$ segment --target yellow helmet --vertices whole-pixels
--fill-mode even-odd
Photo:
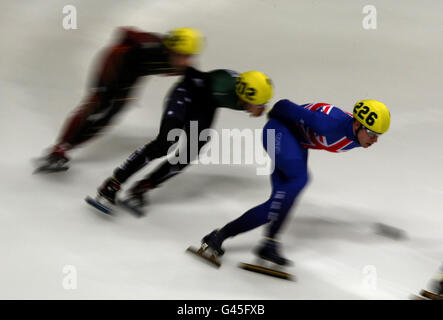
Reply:
[[[240,99],[246,102],[259,105],[267,103],[271,98],[273,94],[273,86],[271,80],[264,73],[257,71],[249,71],[239,75],[236,82],[236,92]]]
[[[203,36],[200,31],[190,28],[175,28],[170,31],[167,36],[165,40],[163,41],[166,47],[175,52],[181,54],[189,55],[198,54],[202,52],[203,46]]]
[[[370,130],[380,134],[387,132],[389,128],[390,124],[390,113],[386,106],[382,103],[376,100],[361,100],[355,104],[353,111],[354,118],[364,126]]]

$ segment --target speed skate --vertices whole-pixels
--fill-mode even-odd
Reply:
[[[198,249],[194,247],[190,247],[185,251],[195,255],[214,266],[218,268],[222,265],[218,258],[219,256],[216,252],[211,249],[206,243],[202,243],[201,247]]]
[[[421,290],[419,295],[413,295],[412,298],[414,300],[443,300],[443,295],[437,294],[427,290],[423,289],[424,290]]]
[[[125,200],[119,200],[117,199],[115,204],[108,201],[104,198],[100,196],[93,198],[90,195],[85,198],[86,203],[93,207],[102,213],[109,215],[113,215],[115,206],[119,206],[121,208],[137,217],[142,217],[146,214],[143,210],[135,206],[131,205],[131,203]]]
[[[255,264],[243,263],[243,262],[239,264],[239,267],[245,270],[261,274],[278,278],[282,279],[295,281],[295,276],[287,272],[285,268],[272,262],[270,262],[260,258],[257,258],[257,262]]]
[[[139,206],[131,202],[132,199],[127,199],[125,200],[118,200],[116,201],[119,207],[120,207],[128,212],[132,214],[136,217],[140,218],[146,215],[143,209]]]

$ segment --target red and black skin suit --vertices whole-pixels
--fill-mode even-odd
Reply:
[[[176,71],[169,63],[169,51],[163,44],[164,35],[139,31],[132,28],[122,27],[117,29],[117,41],[105,50],[98,67],[95,71],[85,99],[81,104],[66,121],[57,142],[48,155],[48,159],[61,160],[66,162],[69,160],[65,153],[92,138],[108,126],[118,113],[122,111],[134,97],[137,80],[142,76],[157,75],[178,75]]]

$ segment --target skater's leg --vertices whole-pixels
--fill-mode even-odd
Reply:
[[[114,170],[114,178],[121,183],[123,183],[136,172],[153,160],[167,155],[169,148],[176,142],[168,140],[168,133],[174,129],[180,129],[184,126],[182,120],[177,118],[167,118],[162,121],[160,128],[159,133],[155,139],[149,143],[138,149],[128,157],[124,163]]]
[[[156,139],[135,151],[125,162],[114,171],[114,177],[121,183],[123,183],[132,175],[151,161],[151,160],[162,157],[167,155],[172,145],[177,142],[169,137],[168,139],[169,134],[178,129],[183,129],[186,124],[187,108],[188,92],[181,82],[172,90],[167,99],[167,103],[162,116],[159,133]],[[175,136],[171,138],[178,138]]]
[[[284,221],[292,206],[297,196],[306,184],[308,178],[306,172],[301,172],[298,177],[287,180],[283,174],[278,169],[272,174],[273,188],[271,196],[267,201],[249,210],[240,217],[225,226],[219,231],[224,239],[249,231],[269,222],[271,222],[270,230],[268,233],[268,237],[274,238],[277,232]],[[293,163],[295,166],[305,164],[301,162],[298,163],[294,161]]]
[[[128,99],[129,93],[136,80],[135,76],[129,77],[125,72],[125,65],[128,54],[131,49],[129,46],[116,45],[106,50],[105,56],[101,58],[102,63],[99,69],[94,71],[94,79],[89,89],[89,94],[83,103],[75,110],[73,115],[67,119],[56,144],[69,144],[74,147],[94,136],[93,134],[85,134],[89,127],[93,126],[95,119],[107,112],[115,102],[114,99]],[[120,108],[114,108],[118,112]],[[107,115],[110,121],[111,116]]]
[[[167,155],[171,146],[177,142],[169,137],[169,133],[173,130],[181,129],[185,126],[186,110],[186,100],[189,100],[187,90],[182,87],[183,83],[179,83],[172,91],[167,100],[168,101],[163,115],[158,136],[155,140],[140,148],[130,155],[128,159],[124,163],[114,170],[113,176],[107,179],[98,190],[99,195],[104,197],[111,201],[110,198],[114,201],[117,190],[108,194],[105,194],[108,186],[115,182],[120,185],[125,182],[136,172],[153,160]],[[173,138],[177,139],[179,137],[175,136]]]
[[[274,182],[274,187],[275,193],[269,208],[269,218],[271,223],[269,224],[266,237],[273,239],[276,239],[278,233],[285,221],[296,199],[307,183],[309,179],[307,170],[306,161],[304,160],[295,161],[289,160],[284,164],[282,160],[279,164],[279,171],[286,165],[288,168],[284,169],[283,180],[279,176],[277,181]]]
[[[130,46],[121,43],[108,48],[101,59],[102,63],[98,70],[94,70],[94,79],[92,85],[90,85],[89,93],[85,100],[65,122],[60,133],[56,143],[48,154],[44,159],[49,166],[53,163],[59,162],[64,164],[69,161],[66,152],[97,135],[103,128],[107,127],[113,116],[121,110],[126,101],[130,100],[129,96],[137,79],[136,75],[126,71],[129,69],[124,66],[129,61],[128,54],[131,50]]]
[[[112,122],[115,121],[117,115],[121,113],[129,102],[136,99],[130,95],[133,88],[131,85],[117,89],[116,92],[110,102],[106,102],[102,107],[98,107],[81,121],[84,122],[77,126],[75,134],[63,138],[62,140],[74,147],[76,147],[85,142],[95,137],[96,137],[106,129],[110,127]],[[83,115],[79,115],[77,116],[83,117]]]
[[[266,223],[271,222],[271,231],[267,235],[274,237],[286,218],[296,198],[308,181],[307,166],[307,150],[301,147],[297,140],[292,134],[282,123],[273,119],[268,122],[264,129],[264,134],[266,129],[274,129],[278,143],[275,147],[275,154],[270,154],[275,164],[275,169],[271,176],[272,188],[272,193],[270,198],[265,202],[249,210],[239,218],[229,223],[219,230],[218,235],[221,244],[225,239],[253,229]],[[264,137],[264,145],[268,152],[268,142]]]
[[[143,179],[137,182],[132,189],[135,189],[139,187],[145,186],[149,189],[156,188],[162,183],[168,180],[178,174],[182,172],[197,156],[191,154],[190,142],[189,137],[185,146],[186,150],[186,156],[184,161],[175,161],[173,162],[168,160],[166,161]],[[201,149],[206,143],[206,141],[198,141],[198,150],[197,155]],[[180,157],[178,149],[175,154],[176,158]]]
[[[130,156],[125,162],[114,170],[113,175],[105,180],[98,190],[98,195],[104,197],[111,203],[115,203],[116,193],[120,190],[122,182],[123,183],[136,172],[142,168],[152,160],[166,155],[170,147],[175,141],[168,141],[167,136],[170,130],[182,127],[182,122],[180,119],[172,118],[168,118],[163,120],[162,122],[159,133],[155,140],[138,149],[133,153]]]
[[[82,105],[74,111],[73,115],[67,119],[56,144],[49,150],[49,153],[39,160],[39,167],[36,171],[50,172],[64,170],[70,167],[66,164],[70,161],[66,153],[96,135],[101,128],[107,124],[103,122],[97,126],[97,116],[102,117],[106,115],[109,121],[112,115],[109,110],[113,103],[108,102],[112,99],[107,97],[108,93],[95,93],[90,95]]]
[[[277,120],[271,120],[269,124],[281,129],[276,132],[275,159],[276,168],[282,173],[281,180],[273,180],[273,189],[277,191],[271,204],[269,212],[270,222],[267,227],[267,235],[261,245],[254,252],[260,257],[280,265],[288,265],[293,262],[285,258],[280,254],[279,249],[280,244],[277,240],[277,234],[286,220],[289,213],[296,199],[308,182],[307,161],[307,149],[301,147],[297,140],[292,136],[286,126],[281,127],[281,123]]]
[[[211,127],[214,117],[215,110],[208,107],[202,108],[198,103],[187,105],[187,114],[184,129],[184,134],[186,139],[182,145],[175,150],[175,157],[167,160],[161,165],[141,180],[137,181],[131,188],[129,192],[131,197],[138,197],[143,198],[143,194],[149,190],[157,187],[162,183],[180,173],[193,161],[197,158],[202,148],[208,141],[200,141],[199,139],[201,132]]]
[[[157,187],[162,183],[178,174],[186,167],[190,164],[192,160],[181,163],[177,163],[173,164],[169,161],[165,161],[161,166],[157,168],[151,173],[142,179],[134,183],[128,191],[128,196],[123,202],[124,206],[137,211],[139,215],[143,215],[143,209],[147,204],[146,193],[151,190]]]

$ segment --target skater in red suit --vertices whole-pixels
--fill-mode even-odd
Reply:
[[[203,37],[199,31],[191,28],[177,28],[165,35],[138,31],[132,28],[119,28],[117,32],[117,41],[106,50],[85,99],[82,103],[67,120],[56,143],[47,155],[41,159],[37,172],[53,172],[67,170],[69,158],[65,153],[94,137],[110,124],[117,114],[123,110],[134,97],[134,93],[139,77],[153,75],[182,75],[187,68],[193,64],[193,57],[201,52],[203,45]]]

